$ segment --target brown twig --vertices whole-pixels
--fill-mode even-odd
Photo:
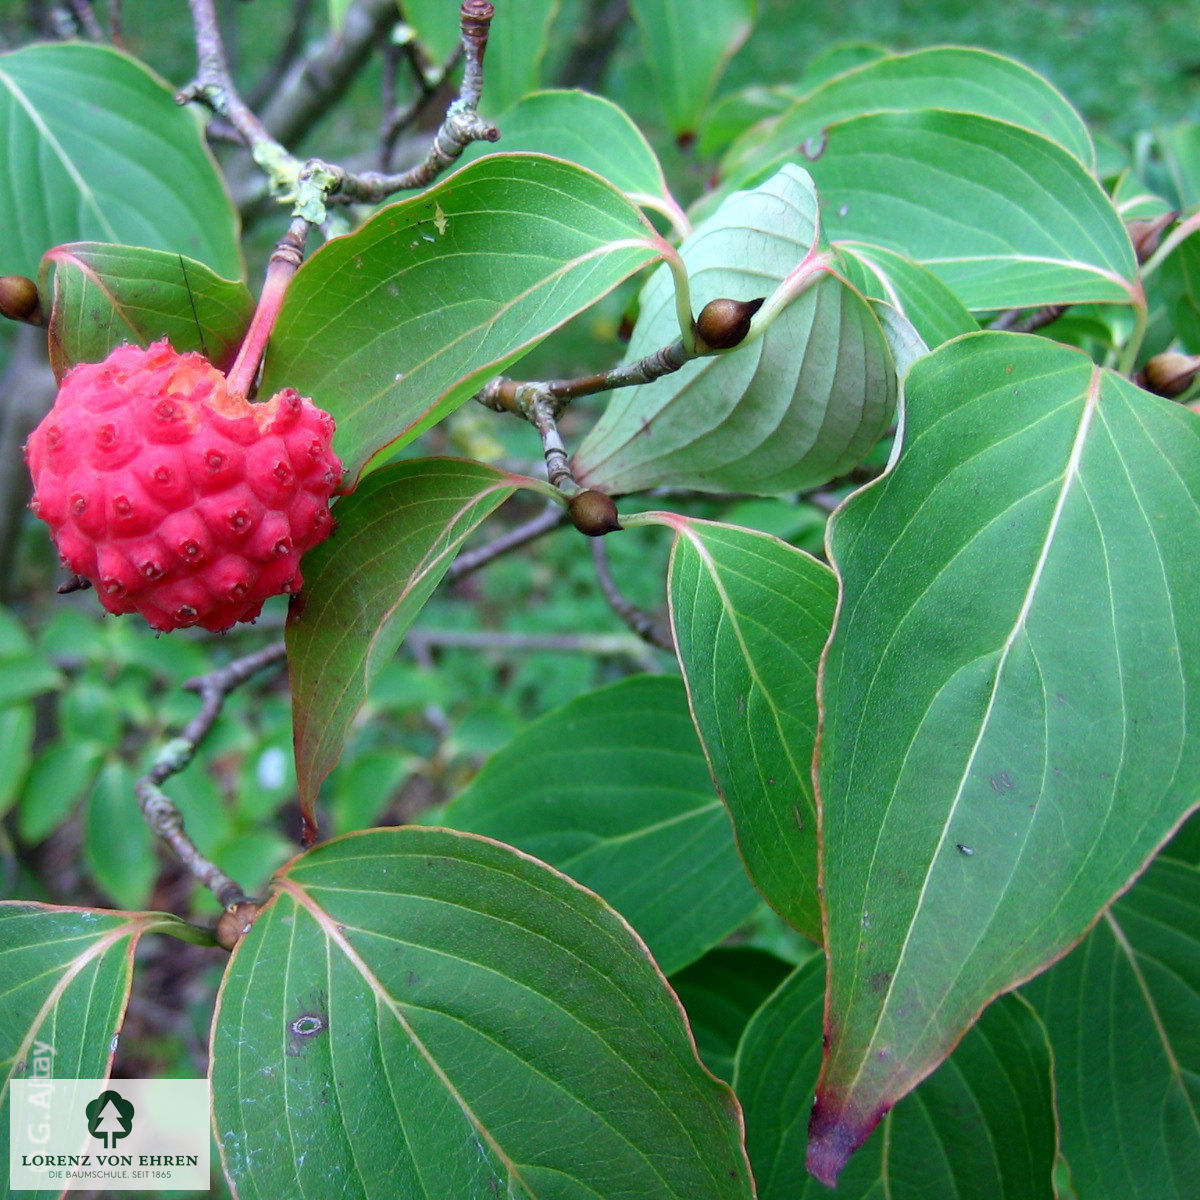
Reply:
[[[627,0],[591,0],[587,11],[577,23],[578,32],[559,73],[558,86],[566,88],[581,88],[594,91],[599,89],[613,55],[618,47],[621,32],[625,25],[629,10]]]
[[[425,651],[437,649],[462,649],[514,654],[533,652],[575,652],[607,657],[629,657],[651,670],[659,665],[648,652],[644,638],[635,640],[626,634],[535,634],[485,630],[475,631],[414,629],[406,636],[406,644],[416,657],[418,649]]]
[[[92,7],[91,0],[68,0],[70,10],[82,34],[89,39],[95,41],[102,41],[104,36],[99,22]]]
[[[476,141],[496,142],[501,134],[496,127],[479,116],[477,110],[483,87],[483,64],[494,8],[489,0],[463,0],[460,10],[461,36],[465,67],[458,99],[451,104],[423,162],[406,171],[394,174],[371,172],[356,174],[340,171],[338,183],[330,197],[343,202],[375,203],[398,191],[420,188],[428,185],[458,159],[469,144]]]
[[[198,63],[197,76],[177,97],[178,102],[199,101],[227,119],[242,137],[258,162],[267,154],[282,160],[291,159],[284,147],[271,135],[255,113],[241,98],[234,85],[228,66],[228,59],[215,10],[214,0],[189,0],[193,23]]]
[[[360,0],[347,11],[341,36],[328,43],[322,55],[305,60],[284,82],[275,101],[258,117],[234,87],[212,0],[188,0],[192,11],[198,61],[197,78],[177,95],[178,102],[200,101],[238,130],[257,165],[266,173],[273,192],[292,198],[292,183],[301,175],[301,161],[284,147],[302,135],[327,108],[330,97],[337,94],[364,62],[370,50],[395,22],[396,9],[388,0]],[[458,98],[450,106],[423,163],[396,175],[379,172],[354,173],[343,167],[313,158],[304,169],[312,175],[321,174],[324,198],[341,203],[378,203],[396,192],[426,186],[460,157],[466,146],[476,140],[498,141],[499,131],[476,113],[483,82],[482,64],[494,8],[488,0],[463,0],[460,13],[465,71]],[[236,195],[238,180],[230,178]]]
[[[108,0],[107,10],[108,18],[108,33],[109,39],[113,45],[119,48],[124,48],[122,12],[122,0]]]
[[[623,387],[648,383],[676,371],[697,355],[689,351],[680,339],[647,356],[600,373],[577,378],[546,381],[515,381],[504,376],[496,376],[472,398],[496,412],[509,412],[531,421],[535,404],[549,402],[552,415],[556,420],[573,399]]]
[[[45,330],[22,323],[15,328],[8,362],[0,376],[0,600],[8,599],[18,586],[18,568],[21,545],[20,530],[26,518],[30,489],[30,478],[21,449],[26,439],[51,406],[55,393],[55,380],[47,364]]]
[[[566,511],[557,504],[550,504],[543,512],[490,541],[474,549],[461,553],[451,565],[444,576],[446,584],[453,584],[499,557],[523,546],[565,524],[567,520]]]
[[[182,815],[161,788],[166,779],[182,771],[190,762],[217,720],[228,694],[258,672],[283,661],[285,650],[281,641],[234,661],[219,669],[187,681],[183,687],[198,694],[201,700],[201,710],[185,727],[181,734],[166,744],[158,754],[149,772],[136,782],[135,792],[150,828],[166,842],[194,878],[211,890],[224,909],[250,900],[240,886],[203,855],[185,831]]]
[[[252,108],[257,108],[275,94],[284,78],[302,57],[307,30],[313,7],[313,0],[294,0],[291,6],[291,21],[286,35],[274,60],[266,72],[249,93],[247,101]]]
[[[1002,313],[989,324],[988,328],[992,330],[1004,330],[1022,333],[1031,333],[1051,324],[1058,319],[1071,306],[1064,304],[1059,305],[1048,305],[1029,312],[1022,309],[1010,309]]]
[[[565,494],[572,495],[579,487],[572,473],[568,456],[557,428],[557,419],[572,399],[622,387],[647,383],[677,370],[697,355],[679,340],[637,361],[620,365],[607,371],[585,377],[547,381],[515,381],[503,376],[494,377],[472,398],[496,412],[508,412],[528,420],[537,430],[541,439],[549,482]]]
[[[602,591],[611,608],[637,636],[649,644],[672,653],[676,652],[672,636],[653,615],[645,612],[630,602],[620,591],[613,577],[609,561],[606,539],[596,538],[591,541],[594,568]]]
[[[441,68],[432,73],[426,70],[419,44],[414,38],[385,58],[385,105],[380,136],[380,172],[390,172],[396,144],[400,134],[414,124],[433,101],[442,85],[463,58],[464,48],[461,40]],[[417,91],[407,104],[400,106],[394,102],[396,64],[401,56],[407,59]]]

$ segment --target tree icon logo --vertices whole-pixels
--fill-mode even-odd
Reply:
[[[130,1135],[135,1108],[133,1104],[116,1091],[111,1089],[103,1092],[85,1106],[85,1111],[88,1121],[88,1130],[91,1136],[102,1140],[106,1149],[113,1149],[116,1141]]]

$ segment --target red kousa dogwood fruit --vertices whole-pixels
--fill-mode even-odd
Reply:
[[[332,532],[329,499],[341,479],[342,465],[331,449],[334,419],[290,388],[259,404],[229,390],[226,377],[199,353],[176,353],[165,340],[144,349],[130,344],[115,349],[101,364],[80,364],[65,376],[54,405],[24,447],[34,486],[32,511],[48,524],[65,567],[93,582],[103,606],[113,613],[139,612],[156,631],[198,626],[217,632],[257,617],[267,597],[301,588],[300,557]]]

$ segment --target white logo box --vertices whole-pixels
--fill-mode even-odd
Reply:
[[[11,1190],[84,1190],[121,1192],[145,1190],[208,1190],[210,1182],[209,1082],[203,1079],[63,1079],[40,1077],[13,1080],[9,1124],[9,1183]]]

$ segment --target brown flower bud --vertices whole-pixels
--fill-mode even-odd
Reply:
[[[1177,211],[1171,211],[1151,220],[1132,220],[1127,223],[1126,227],[1139,264],[1144,264],[1155,252],[1167,227],[1174,223],[1181,214]]]
[[[573,524],[581,532],[591,537],[599,537],[621,529],[616,506],[611,497],[601,492],[593,490],[586,490],[576,494],[568,503],[568,513]]]
[[[218,944],[228,951],[232,951],[249,930],[260,909],[259,905],[250,900],[228,906],[222,914],[216,926],[215,937]]]
[[[0,276],[0,314],[9,319],[39,325],[43,323],[43,318],[37,286],[33,280],[20,275]]]
[[[1137,376],[1138,384],[1154,393],[1167,398],[1177,397],[1190,387],[1200,368],[1200,356],[1195,357],[1168,351],[1151,357]]]
[[[765,297],[747,301],[720,298],[711,301],[705,305],[696,321],[696,333],[705,347],[716,350],[728,349],[737,346],[746,338],[753,317],[765,301]]]

